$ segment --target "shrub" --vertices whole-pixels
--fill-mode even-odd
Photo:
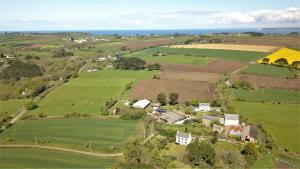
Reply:
[[[167,103],[167,99],[165,94],[164,93],[160,93],[157,97],[157,101],[163,106],[165,106]]]
[[[129,111],[122,112],[121,119],[126,120],[137,120],[145,117],[147,114],[145,111],[146,110],[132,110],[132,109]]]
[[[25,108],[28,110],[32,110],[38,107],[35,102],[32,101],[28,102],[26,105],[25,103]]]
[[[143,60],[138,58],[133,57],[131,58],[122,58],[119,60],[113,62],[113,64],[116,69],[133,70],[140,70],[145,69],[146,61]]]
[[[178,104],[178,97],[179,97],[178,93],[170,93],[169,95],[170,103],[171,105],[175,105]]]

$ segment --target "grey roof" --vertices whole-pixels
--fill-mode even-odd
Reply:
[[[203,118],[204,119],[213,121],[214,120],[220,120],[220,118],[215,116],[207,115],[203,115],[202,119]]]
[[[239,115],[237,114],[225,114],[225,120],[239,120]]]
[[[244,137],[249,136],[255,138],[256,139],[257,138],[257,134],[258,132],[256,128],[250,126],[246,126],[243,128],[242,137]]]
[[[160,118],[165,121],[173,123],[184,119],[187,118],[183,115],[181,115],[174,112],[167,112],[163,114]]]
[[[177,130],[176,136],[184,138],[187,138],[188,139],[190,135],[191,134],[187,133],[181,132]]]
[[[199,103],[199,106],[210,106],[210,103]]]

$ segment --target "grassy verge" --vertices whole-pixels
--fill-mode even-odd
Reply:
[[[283,78],[289,78],[294,77],[294,75],[292,71],[287,68],[284,68],[276,66],[263,64],[253,64],[246,68],[241,71],[242,73],[251,74],[261,75],[265,76],[269,76]]]

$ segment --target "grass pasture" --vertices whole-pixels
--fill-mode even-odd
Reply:
[[[167,55],[177,55],[192,56],[197,57],[204,58],[208,59],[209,58],[215,59],[213,58],[219,58],[227,60],[240,61],[248,62],[257,60],[261,58],[266,54],[262,52],[238,51],[227,50],[207,49],[196,49],[176,48],[161,47],[157,47],[155,48],[150,48],[137,53],[131,55],[131,56],[142,57],[151,57],[153,53],[157,52],[169,54]]]
[[[253,64],[248,67],[242,70],[241,69],[241,73],[249,74],[253,74],[267,76],[277,77],[282,78],[293,77],[294,75],[288,68],[284,68],[276,66],[263,64]]]
[[[292,104],[269,104],[265,103],[245,102],[233,102],[238,111],[241,115],[247,118],[252,122],[257,123],[262,123],[264,127],[272,136],[279,147],[285,149],[296,152],[300,153],[300,144],[299,140],[300,136],[299,129],[300,131],[300,125],[299,121],[300,117],[300,105]]]
[[[19,99],[17,100],[12,100],[0,101],[0,113],[4,113],[6,112],[11,115],[15,113],[23,107],[28,101],[27,99]]]
[[[133,82],[134,83],[141,79],[152,78],[155,72],[145,71],[134,71],[112,70],[101,70],[101,71],[90,73],[82,73],[78,78],[70,80],[68,83],[64,84],[53,91],[46,96],[39,104],[37,109],[31,113],[44,113],[51,116],[61,116],[67,113],[77,112],[81,113],[85,113],[94,115],[100,113],[100,108],[104,105],[106,101],[112,98],[120,97],[124,93],[126,84]]]
[[[230,89],[229,90],[230,94],[234,96],[236,100],[250,101],[253,102],[272,102],[291,103],[300,103],[300,95],[299,91],[291,90],[287,89],[269,88],[260,88],[255,90],[237,89],[232,88]]]
[[[89,156],[78,154],[69,153],[53,151],[37,149],[0,149],[0,168],[9,168],[13,169],[24,168],[78,168],[110,168],[114,164],[116,159],[111,157],[107,158],[108,157],[100,157],[102,158],[97,157]]]
[[[51,119],[29,120],[21,121],[4,131],[0,136],[0,142],[5,143],[7,138],[11,138],[16,144],[35,144],[35,136],[37,139],[39,144],[47,144],[45,145],[64,147],[79,149],[89,151],[89,143],[91,140],[92,146],[92,150],[96,150],[102,152],[118,152],[122,150],[124,144],[128,138],[128,137],[133,136],[136,132],[138,121],[125,121],[118,119],[92,119],[86,118],[82,119],[76,118],[71,118],[69,119]],[[112,149],[113,146],[116,149]]]

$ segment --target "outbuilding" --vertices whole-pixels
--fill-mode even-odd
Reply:
[[[134,108],[141,109],[145,109],[150,103],[150,101],[146,99],[142,99],[144,100],[140,100],[136,102],[131,106]]]
[[[251,142],[256,143],[257,139],[257,137],[258,133],[256,128],[249,126],[245,126],[243,129],[241,137],[242,140],[246,142]]]

